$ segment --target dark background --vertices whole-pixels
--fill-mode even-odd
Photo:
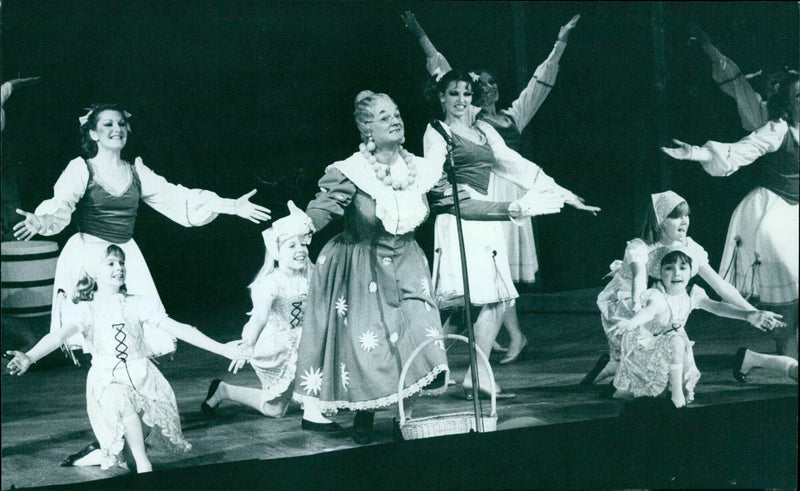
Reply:
[[[758,168],[751,166],[726,179],[709,177],[695,164],[671,161],[657,150],[673,137],[699,145],[709,139],[732,141],[744,136],[733,100],[722,94],[711,78],[709,61],[696,45],[689,45],[686,25],[691,19],[704,28],[721,51],[750,73],[766,65],[798,66],[798,2],[534,2],[263,2],[217,1],[149,2],[5,0],[2,5],[2,80],[41,74],[41,84],[17,90],[5,106],[7,121],[2,137],[3,178],[17,180],[21,205],[28,211],[52,195],[52,185],[69,160],[78,154],[78,118],[92,102],[119,101],[131,108],[133,133],[128,144],[150,167],[170,181],[235,198],[256,187],[255,201],[271,208],[276,218],[284,215],[288,198],[303,207],[316,191],[316,182],[328,164],[345,158],[357,149],[358,135],[351,115],[354,96],[363,89],[389,93],[400,107],[406,123],[407,149],[421,155],[422,133],[431,114],[421,96],[426,77],[423,53],[399,17],[404,10],[413,10],[436,46],[456,68],[490,67],[497,73],[501,89],[500,107],[506,107],[553,47],[559,28],[576,13],[583,15],[562,58],[556,86],[523,135],[523,154],[538,163],[561,184],[604,209],[596,219],[567,207],[561,214],[537,219],[541,291],[550,292],[602,286],[609,262],[621,256],[627,240],[635,237],[651,193],[673,188],[692,205],[691,236],[708,250],[713,267],[718,266],[730,213],[751,187]],[[202,228],[184,229],[143,205],[135,233],[168,311],[188,311],[201,318],[204,309],[222,304],[244,313],[250,307],[246,286],[263,261],[262,227],[227,215]],[[336,222],[314,239],[312,256],[342,225]],[[432,226],[417,232],[422,248],[432,249]],[[657,91],[657,60],[664,59],[665,84]],[[654,35],[663,21],[664,50],[655,47]],[[75,229],[73,225],[54,238],[62,245]],[[516,35],[525,51],[515,49]]]

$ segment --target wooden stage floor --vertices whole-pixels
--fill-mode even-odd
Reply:
[[[597,312],[592,312],[590,294],[570,297],[526,296],[520,299],[520,322],[532,346],[525,359],[510,365],[493,364],[498,383],[506,390],[518,393],[515,399],[498,401],[498,430],[616,418],[625,403],[601,398],[602,386],[583,388],[577,384],[606,347]],[[226,373],[227,361],[182,343],[172,361],[161,361],[160,368],[176,392],[185,437],[194,447],[189,453],[177,455],[156,451],[149,453],[156,471],[254,459],[271,459],[331,452],[358,446],[346,435],[328,436],[300,429],[300,410],[293,407],[283,419],[272,420],[239,405],[222,405],[214,420],[203,419],[199,407],[213,377],[241,385],[258,387],[257,376],[248,368],[236,375]],[[127,473],[121,469],[101,471],[99,467],[58,467],[58,462],[94,439],[85,410],[86,367],[57,366],[39,368],[21,377],[2,376],[2,489],[87,482]],[[747,384],[737,383],[730,374],[736,347],[745,345],[761,352],[774,352],[774,343],[744,323],[720,319],[699,311],[691,316],[687,330],[695,342],[696,362],[702,373],[695,401],[686,411],[709,406],[797,397],[798,384],[777,374],[753,371]],[[460,391],[460,386],[451,386],[447,395],[419,398],[413,413],[420,416],[471,410],[471,403],[452,397]],[[376,413],[375,444],[392,443],[393,408]],[[451,368],[459,381],[467,364],[466,350],[458,343],[449,350]],[[232,325],[223,311],[205,315],[215,325]],[[227,333],[211,333],[222,341],[238,337],[238,327],[231,327]],[[351,425],[353,413],[343,412],[333,418],[347,428]],[[566,312],[542,312],[544,306],[565,306]],[[796,435],[790,437],[796,449]]]

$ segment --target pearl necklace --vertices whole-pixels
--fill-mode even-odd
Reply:
[[[366,144],[362,143],[358,146],[361,153],[372,167],[378,180],[384,184],[391,187],[394,190],[403,190],[412,185],[415,181],[417,172],[413,154],[400,147],[399,153],[408,168],[408,177],[405,179],[395,179],[391,174],[389,166],[378,162],[373,152],[369,151]]]

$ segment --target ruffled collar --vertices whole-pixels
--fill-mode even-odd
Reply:
[[[417,174],[414,184],[403,190],[395,190],[378,180],[374,171],[367,160],[359,151],[345,160],[330,165],[338,170],[362,191],[374,199],[376,206],[375,214],[387,232],[394,235],[401,235],[414,231],[427,218],[428,210],[423,197],[439,180],[442,174],[442,163],[437,164],[419,157],[414,157],[417,170]],[[402,157],[398,156],[390,171],[401,177],[409,171]]]

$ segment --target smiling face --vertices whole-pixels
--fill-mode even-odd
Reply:
[[[680,258],[675,262],[668,263],[661,266],[661,281],[667,293],[671,295],[676,295],[685,291],[688,285],[689,280],[691,277],[691,265]]]
[[[98,115],[96,127],[89,132],[91,138],[97,142],[98,148],[104,148],[108,150],[119,151],[125,146],[130,129],[127,120],[121,112],[114,110],[104,110]]]
[[[462,117],[466,114],[467,108],[472,103],[472,88],[469,83],[462,81],[452,81],[447,86],[445,92],[439,94],[440,102],[446,119],[457,119]]]
[[[660,226],[662,239],[662,242],[667,243],[679,241],[684,241],[687,237],[690,220],[688,213],[683,213],[676,217],[669,216],[663,220]]]
[[[288,270],[290,272],[296,272],[305,268],[307,263],[308,255],[308,242],[306,236],[294,236],[280,243],[279,248],[279,255],[278,259],[280,268]]]
[[[389,98],[378,98],[374,103],[372,107],[373,120],[368,124],[373,140],[378,148],[384,148],[388,146],[394,146],[403,143],[404,139],[404,124],[398,108]]]
[[[96,269],[96,274],[95,279],[99,289],[110,290],[120,290],[125,283],[126,275],[125,259],[118,254],[113,252],[104,256],[100,264]]]

